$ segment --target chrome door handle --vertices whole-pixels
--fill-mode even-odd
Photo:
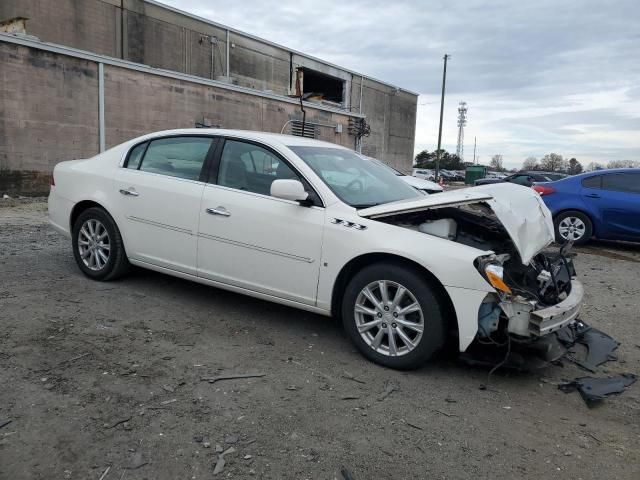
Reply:
[[[214,215],[218,215],[227,217],[231,216],[231,213],[227,211],[224,207],[218,207],[216,208],[207,208],[206,211],[209,214]]]
[[[134,190],[130,189],[124,190],[126,189],[120,189],[119,192],[124,195],[129,196],[135,196],[135,197],[139,196],[139,193]]]

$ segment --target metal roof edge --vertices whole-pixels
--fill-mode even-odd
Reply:
[[[24,46],[100,63],[160,76],[214,87],[297,105],[301,104],[297,97],[290,97],[230,84],[197,76],[169,70],[156,68],[150,66],[69,47],[37,40],[33,37],[24,37],[19,35],[0,33],[0,41]],[[366,118],[366,115],[317,103],[303,101],[304,106],[315,109],[357,118]]]
[[[188,17],[234,33],[256,41],[261,42],[270,46],[282,49],[286,51],[315,61],[320,63],[346,72],[381,84],[419,97],[420,94],[412,91],[355,71],[346,68],[304,53],[285,46],[222,24],[177,8],[155,0],[141,0],[145,3],[148,3]]]

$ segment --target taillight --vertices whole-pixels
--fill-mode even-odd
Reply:
[[[50,186],[55,186],[55,182],[53,172],[50,177]]]
[[[534,185],[532,188],[542,196],[551,194],[556,192],[557,191],[553,188],[549,186],[541,185]]]

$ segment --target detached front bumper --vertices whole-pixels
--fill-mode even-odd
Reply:
[[[564,300],[557,304],[543,309],[535,310],[534,302],[527,301],[522,298],[500,303],[500,307],[508,319],[508,332],[514,334],[525,337],[541,337],[561,329],[575,320],[579,316],[584,294],[584,289],[581,283],[574,277],[571,281],[571,289],[569,295]]]
[[[558,330],[569,324],[577,318],[580,312],[584,294],[584,289],[581,283],[574,278],[571,282],[571,290],[567,298],[558,304],[547,308],[531,312],[529,324],[529,331],[532,335],[539,336],[543,336]]]

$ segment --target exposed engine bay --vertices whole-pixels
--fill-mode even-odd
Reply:
[[[522,339],[539,337],[558,329],[553,324],[554,314],[539,321],[535,318],[535,313],[555,306],[568,299],[572,289],[572,277],[576,276],[569,244],[556,252],[546,249],[536,254],[527,265],[523,264],[517,249],[503,225],[486,203],[473,204],[409,212],[383,218],[379,220],[415,230],[483,250],[492,250],[495,254],[477,258],[476,268],[498,292],[488,295],[480,308],[478,319],[478,338],[490,338],[495,333],[503,339],[506,334]]]

